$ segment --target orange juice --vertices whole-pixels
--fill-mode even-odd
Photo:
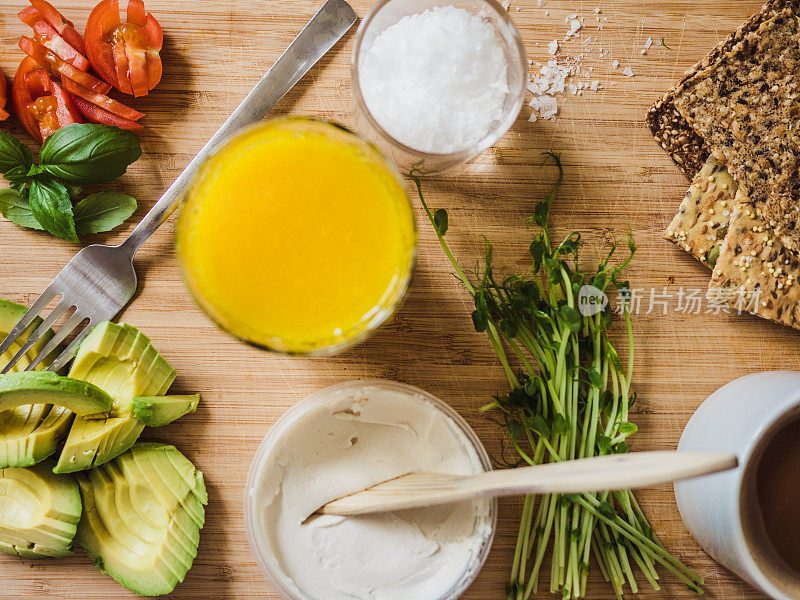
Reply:
[[[306,353],[348,345],[387,318],[403,297],[413,269],[416,240],[414,221],[406,191],[393,170],[369,144],[333,125],[307,119],[290,118],[257,125],[227,143],[202,168],[189,193],[178,224],[177,247],[189,288],[204,310],[228,332],[258,345],[290,353]]]

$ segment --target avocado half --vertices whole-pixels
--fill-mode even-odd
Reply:
[[[114,460],[91,470],[76,474],[84,507],[84,515],[79,524],[76,539],[101,570],[132,591],[146,596],[168,594],[183,580],[197,554],[200,530],[203,526],[208,498],[202,474],[175,446],[155,443],[138,443]]]
[[[36,404],[0,411],[0,469],[8,467],[22,467],[36,464],[54,453],[58,445],[66,436],[73,418],[73,413],[65,408],[46,404]],[[0,340],[6,336],[27,310],[25,306],[6,300],[0,299]],[[5,353],[0,354],[0,364],[5,364],[14,356],[24,343],[41,323],[41,318],[37,317]],[[26,353],[12,369],[12,372],[22,371],[41,350],[54,334],[48,330]],[[59,350],[57,349],[39,365],[35,369],[42,369],[47,367]]]
[[[55,469],[56,473],[73,472],[87,469],[103,464],[129,449],[139,437],[145,425],[133,415],[133,399],[138,396],[157,396],[165,394],[176,376],[176,372],[156,350],[147,337],[131,325],[106,322],[97,326],[81,344],[69,373],[70,377],[94,384],[109,394],[114,400],[109,418],[99,420],[77,416],[73,422]]]
[[[0,469],[0,551],[33,558],[66,556],[74,551],[72,544],[81,515],[82,503],[77,483],[72,475],[57,475],[52,472],[52,462],[48,460],[31,467]]]

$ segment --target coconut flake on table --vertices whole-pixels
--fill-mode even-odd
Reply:
[[[482,140],[501,117],[508,92],[508,66],[503,49],[491,24],[463,9],[445,6],[426,10],[422,13],[406,16],[380,33],[365,52],[360,67],[360,88],[369,112],[387,132],[401,143],[421,151],[435,153],[450,153],[466,149]]]

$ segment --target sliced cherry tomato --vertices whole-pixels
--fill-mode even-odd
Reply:
[[[35,39],[41,43],[47,48],[52,51],[63,60],[69,63],[78,69],[83,71],[87,71],[90,65],[88,60],[76,49],[72,46],[48,23],[39,15],[33,25]]]
[[[9,117],[10,115],[5,109],[7,102],[7,83],[6,78],[4,73],[0,69],[0,121],[3,121]]]
[[[12,104],[19,120],[30,135],[41,142],[63,125],[83,122],[81,115],[71,98],[58,83],[54,82],[46,71],[38,66],[32,58],[26,57],[20,65],[12,85]]]
[[[47,69],[53,74],[57,74],[64,78],[68,78],[85,87],[102,94],[107,94],[113,87],[88,73],[77,69],[69,63],[65,62],[38,42],[23,35],[19,42],[19,47],[41,67]]]
[[[131,95],[134,94],[128,75],[129,68],[128,57],[125,47],[125,41],[123,36],[124,30],[122,25],[110,32],[115,65],[115,71],[117,83],[117,88],[124,93]]]
[[[147,65],[146,33],[143,27],[137,27],[128,25],[124,25],[120,29],[124,45],[128,68],[128,78],[134,95],[137,97],[145,96],[149,93]]]
[[[79,97],[73,97],[73,101],[78,109],[89,122],[114,126],[131,131],[136,132],[140,131],[143,127],[141,124],[121,117],[108,111]]]
[[[162,62],[160,56],[160,52],[163,46],[163,32],[161,26],[152,14],[148,14],[145,27],[147,34],[147,59],[148,81],[148,86],[151,90],[160,82],[162,75]]]
[[[68,20],[46,0],[28,0],[32,6],[44,19],[48,23],[60,34],[63,39],[81,54],[85,56],[85,51],[83,39],[75,28],[73,23]]]
[[[91,90],[80,85],[71,79],[66,78],[62,80],[63,87],[75,97],[81,98],[109,112],[126,119],[134,121],[138,120],[145,115],[103,94]]]
[[[39,12],[32,6],[28,6],[20,11],[18,14],[19,19],[24,23],[33,28],[34,23],[43,18]]]
[[[39,97],[44,96],[52,92],[52,81],[47,72],[43,69],[37,68],[28,71],[23,74],[23,79],[32,98],[35,99]]]
[[[118,0],[102,0],[93,10],[87,22],[86,33],[86,44],[87,56],[95,71],[106,81],[122,92],[138,96],[144,96],[159,83],[162,75],[162,67],[160,52],[163,45],[163,34],[159,23],[151,14],[146,12],[143,0],[129,0],[127,7],[126,23],[121,23]]]

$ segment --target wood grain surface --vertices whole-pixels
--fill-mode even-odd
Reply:
[[[531,60],[547,60],[547,41],[565,36],[565,15],[585,15],[587,30],[610,55],[585,57],[602,89],[565,99],[556,122],[528,123],[529,107],[500,143],[460,172],[427,183],[430,204],[450,209],[450,243],[464,264],[471,265],[482,254],[485,236],[495,243],[499,266],[525,269],[531,233],[523,219],[554,178],[553,167],[542,167],[541,151],[560,151],[567,175],[553,215],[557,235],[579,229],[587,243],[583,258],[593,264],[607,238],[631,227],[640,248],[629,275],[633,287],[646,290],[640,313],[634,320],[636,348],[634,386],[640,397],[633,418],[641,428],[631,443],[634,449],[673,450],[690,415],[711,392],[731,379],[760,370],[800,368],[800,334],[754,317],[677,310],[679,290],[705,290],[710,272],[661,237],[687,189],[687,181],[651,138],[642,120],[648,107],[688,68],[760,6],[760,0],[548,0],[513,0],[509,11],[520,28]],[[484,337],[471,330],[468,298],[456,283],[419,206],[415,203],[421,234],[418,272],[407,300],[393,322],[357,348],[333,358],[288,358],[257,351],[219,332],[195,306],[183,286],[173,246],[173,222],[167,223],[139,254],[140,292],[121,318],[143,330],[179,372],[173,391],[203,393],[199,410],[168,427],[145,432],[145,439],[174,443],[205,473],[210,499],[197,560],[184,582],[168,597],[175,599],[279,598],[255,565],[243,530],[243,489],[250,461],[263,436],[286,409],[315,389],[355,378],[380,377],[422,386],[460,410],[494,455],[500,451],[501,431],[476,411],[494,392],[507,389],[504,377]],[[146,114],[142,158],[112,189],[121,189],[140,199],[139,219],[267,69],[319,6],[319,0],[146,0],[165,30],[164,78],[152,95],[131,103]],[[0,599],[130,599],[136,596],[102,575],[79,549],[72,558],[36,561],[0,555]],[[76,246],[0,221],[0,297],[31,303],[76,250]],[[762,596],[710,560],[693,541],[679,518],[670,486],[640,493],[644,508],[666,547],[706,577],[708,598],[755,600]],[[352,124],[349,67],[354,30],[275,109],[272,114],[306,114]],[[498,536],[485,569],[464,597],[471,600],[499,600],[503,597],[516,535],[520,501],[502,501]],[[26,29],[15,17],[24,0],[3,0],[0,9],[0,66],[12,76],[22,55],[15,45]],[[636,597],[687,598],[693,595],[664,572],[661,592],[644,588]],[[82,32],[91,0],[62,0],[57,3]],[[606,600],[614,596],[595,568],[588,597]],[[670,295],[665,316],[660,297],[650,306],[650,289]],[[635,71],[630,79],[609,64],[615,57]],[[97,240],[117,243],[132,225]],[[357,0],[354,6],[361,17],[370,8],[369,0]],[[596,29],[595,7],[609,20]],[[656,42],[644,56],[640,52],[649,36]],[[2,129],[23,135],[11,120]],[[564,45],[579,53],[580,39]]]

